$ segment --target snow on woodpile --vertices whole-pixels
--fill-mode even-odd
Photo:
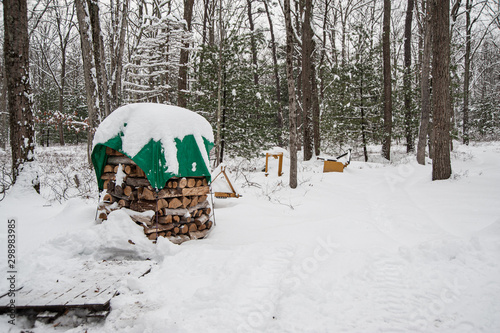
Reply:
[[[122,146],[123,152],[132,158],[151,140],[161,142],[164,148],[165,159],[169,167],[170,172],[177,173],[179,165],[177,159],[177,151],[175,139],[181,139],[189,135],[193,135],[206,164],[209,165],[209,158],[204,146],[203,138],[214,142],[212,127],[206,119],[196,113],[180,107],[169,105],[149,103],[137,103],[127,105],[119,108],[110,114],[99,126],[95,134],[93,142],[93,148],[98,144],[103,144],[114,137],[122,133]]]

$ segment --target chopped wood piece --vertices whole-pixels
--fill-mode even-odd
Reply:
[[[159,224],[157,229],[155,224],[154,224],[150,227],[144,227],[144,232],[147,234],[159,232],[166,231],[174,229],[174,225],[171,223],[167,223],[169,224]]]
[[[105,202],[109,202],[110,203],[114,202],[113,200],[113,196],[112,198],[111,194],[107,193],[103,198],[104,203]]]
[[[136,163],[128,157],[124,155],[122,156],[109,156],[107,162],[109,164],[116,165],[123,164],[136,165]]]
[[[182,206],[183,208],[187,208],[189,205],[191,201],[192,200],[188,197],[182,197]]]
[[[103,173],[115,172],[114,171],[114,166],[112,165],[106,165],[104,168]]]
[[[201,186],[203,187],[184,188],[182,190],[182,195],[185,196],[201,196],[205,195],[209,193],[209,187],[207,186]]]
[[[130,186],[125,186],[125,188],[123,190],[124,195],[129,196],[131,196],[133,192],[133,188]]]
[[[197,225],[194,223],[189,223],[188,226],[189,230],[188,228],[188,231],[191,232],[199,230],[197,229]]]
[[[182,202],[177,198],[174,198],[169,200],[169,204],[168,208],[172,208],[174,209],[178,208],[182,206]]]
[[[133,166],[129,165],[125,165],[124,170],[124,172],[128,175],[132,174],[133,170]]]
[[[198,196],[193,196],[191,199],[191,201],[189,205],[191,207],[196,206],[198,203]]]
[[[124,156],[123,154],[109,147],[106,147],[106,154],[112,156]]]
[[[172,229],[173,234],[178,234],[180,230],[179,227],[174,227],[173,231]]]
[[[182,190],[178,189],[170,189],[166,188],[168,189],[163,189],[158,192],[158,197],[160,198],[164,198],[181,197],[182,195]]]
[[[189,213],[188,209],[180,208],[176,209],[164,208],[163,211],[165,215],[177,215],[182,216],[187,214],[188,213]]]
[[[178,222],[176,223],[180,222],[180,216],[176,215],[175,214],[172,218],[174,222]]]
[[[115,173],[104,173],[101,175],[101,179],[104,180],[115,180],[116,178],[116,177]]]
[[[142,190],[142,192],[139,192],[139,199],[152,200],[156,200],[156,193],[146,187],[143,187]]]
[[[171,223],[172,221],[172,216],[170,215],[163,215],[165,216],[160,216],[158,219],[158,221],[159,223],[164,224]]]
[[[196,185],[196,179],[192,178],[188,178],[187,181],[187,187],[192,188],[190,187],[195,187]]]
[[[186,241],[189,241],[191,238],[189,236],[185,235],[180,235],[176,236],[172,236],[168,237],[169,241],[170,241],[175,244],[179,245]]]
[[[180,223],[190,223],[191,221],[191,217],[187,217],[183,216],[180,219]]]
[[[203,224],[209,220],[208,216],[207,215],[204,215],[200,216],[201,217],[195,219],[195,222],[201,224]]]
[[[211,208],[209,207],[205,209],[205,214],[210,215],[211,211]]]
[[[212,227],[213,223],[212,221],[208,221],[206,224],[208,230],[209,229]]]
[[[207,186],[208,184],[208,182],[206,178],[203,178],[203,183],[202,181],[203,185],[203,186]]]
[[[188,182],[186,178],[185,177],[183,178],[179,181],[178,186],[180,188],[184,188],[186,187]]]
[[[203,202],[207,200],[208,196],[207,195],[203,195],[199,197],[199,202]]]
[[[206,237],[207,233],[208,233],[208,229],[206,229],[202,231],[195,231],[189,232],[189,235],[190,239],[201,239],[205,237]]]
[[[198,226],[198,230],[201,230],[199,231],[204,230],[206,229],[206,224],[202,224]]]
[[[159,199],[158,202],[158,209],[162,211],[163,214],[163,208],[168,208],[168,204],[169,205],[167,200],[165,199]]]
[[[195,187],[199,187],[203,185],[203,181],[202,179],[198,179],[197,178]]]
[[[130,209],[140,212],[145,212],[143,211],[151,210],[156,211],[156,201],[139,200],[137,201],[132,201],[130,204]]]
[[[130,206],[130,202],[126,200],[122,199],[121,198],[118,202],[118,205],[121,207],[128,207]]]
[[[99,219],[103,220],[107,220],[107,214],[105,212],[101,212],[98,217]]]
[[[113,192],[118,196],[120,196],[124,195],[124,193],[123,189],[120,185],[116,185]]]
[[[152,223],[152,218],[145,216],[137,214],[131,214],[129,213],[130,218],[135,222],[137,223],[137,222],[142,224],[151,225]],[[128,212],[130,212],[129,210]],[[153,218],[154,220],[154,217]]]
[[[180,226],[179,229],[180,230],[179,233],[184,234],[185,234],[189,231],[189,227],[185,224],[184,224]]]
[[[146,187],[150,186],[148,179],[144,178],[139,178],[127,177],[125,181],[126,184],[135,187]]]

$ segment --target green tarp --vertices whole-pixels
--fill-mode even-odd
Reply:
[[[204,118],[190,111],[176,107],[150,104],[133,104],[114,111],[98,128],[99,138],[105,137],[106,139],[99,142],[95,142],[91,157],[97,177],[99,189],[103,190],[104,182],[101,178],[104,168],[108,163],[108,157],[105,152],[107,146],[131,158],[145,173],[152,187],[156,189],[164,188],[168,180],[172,177],[191,177],[204,176],[209,182],[211,179],[208,156],[210,151],[214,145],[212,141],[213,137],[210,126]],[[150,139],[146,145],[139,146],[140,150],[132,157],[124,151],[125,140],[133,140],[125,142],[137,142],[138,137],[127,132],[133,126],[138,127],[143,126],[140,122],[141,118],[135,118],[137,122],[133,125],[125,123],[117,124],[117,121],[123,120],[127,114],[137,116],[142,114],[135,113],[134,108],[143,110],[144,106],[157,110],[152,112],[161,112],[150,118],[158,121],[167,116],[175,117],[178,124],[183,117],[191,117],[186,120],[190,123],[200,121],[203,125],[205,130],[201,133],[184,135],[181,139],[170,135],[179,130],[171,127],[169,132],[169,126],[174,126],[173,121],[167,121],[163,120],[162,125],[154,132],[166,135],[151,135],[151,137],[163,137],[164,142],[168,144],[170,151],[166,151],[161,140]],[[114,135],[108,131],[111,125],[119,125],[120,131],[115,132],[114,136],[103,136],[107,133]],[[167,159],[170,159],[170,163],[175,165],[168,165]],[[147,114],[143,113],[143,118],[147,118]],[[125,139],[124,131],[128,133]],[[212,136],[209,140],[206,136]],[[135,130],[134,134],[140,132]],[[199,138],[196,141],[195,135]],[[112,114],[118,111],[116,115]],[[148,130],[144,129],[143,133]]]

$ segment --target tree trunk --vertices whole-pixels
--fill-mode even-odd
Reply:
[[[100,117],[105,118],[110,112],[108,93],[107,76],[105,68],[104,53],[100,25],[99,11],[98,0],[87,0],[87,4],[89,9],[89,14],[91,26],[92,38],[92,46],[96,71],[97,87],[98,91],[99,105],[98,113]]]
[[[404,79],[404,96],[405,118],[405,125],[407,153],[414,151],[414,143],[412,123],[413,123],[413,115],[411,103],[411,46],[412,24],[414,0],[408,0],[405,23],[404,57],[404,64],[405,68]]]
[[[82,54],[84,78],[85,79],[86,97],[88,112],[89,126],[87,140],[87,148],[88,162],[91,163],[91,156],[90,158],[93,135],[97,125],[98,95],[96,90],[97,88],[95,84],[96,80],[95,75],[95,69],[92,57],[92,47],[91,49],[89,30],[90,32],[88,13],[85,0],[75,0],[80,35]]]
[[[433,118],[434,136],[433,145],[434,149],[432,179],[435,180],[448,179],[451,175],[450,146],[450,118],[451,114],[450,105],[450,70],[449,66],[450,60],[450,44],[449,15],[450,5],[449,0],[431,0],[432,5],[433,49],[432,71],[433,83]]]
[[[273,67],[273,71],[275,79],[276,94],[277,112],[276,118],[277,124],[278,129],[280,134],[278,140],[278,145],[281,146],[283,145],[282,139],[283,119],[283,113],[281,103],[281,90],[280,83],[279,70],[277,58],[277,54],[275,37],[274,32],[273,25],[268,5],[267,1],[263,1],[265,9],[269,24],[271,40],[272,47]]]
[[[29,75],[29,44],[27,10],[27,4],[26,0],[3,0],[4,22],[4,56],[6,77],[7,93],[7,106],[10,117],[10,136],[12,155],[12,172],[13,182],[15,183],[19,175],[28,162],[34,162],[35,139],[33,114],[32,107],[32,96]],[[36,175],[32,182],[36,190],[39,191],[39,184]]]
[[[178,89],[178,97],[177,102],[178,106],[185,107],[187,106],[186,91],[188,90],[187,79],[189,56],[189,43],[185,43],[180,52],[179,68]],[[184,0],[184,14],[183,16],[186,23],[186,31],[191,33],[191,26],[193,10],[194,0]]]
[[[422,67],[421,82],[421,116],[417,152],[417,162],[423,166],[425,163],[425,151],[430,128],[429,124],[430,120],[430,84],[429,79],[431,55],[431,30],[430,15],[428,14],[423,17],[423,31],[424,37],[421,69]],[[426,11],[430,11],[428,2],[424,7]]]
[[[382,151],[382,156],[388,160],[390,160],[390,153],[392,133],[392,92],[391,75],[390,52],[390,24],[391,2],[390,0],[384,0],[383,30],[383,60],[384,92],[384,129]]]
[[[469,99],[470,77],[471,50],[471,39],[472,27],[471,23],[470,12],[472,8],[472,4],[473,0],[466,0],[466,37],[464,63],[464,77],[463,100],[463,143],[467,145],[469,144]]]
[[[258,77],[257,71],[258,65],[257,52],[257,48],[255,34],[255,29],[253,19],[252,8],[252,4],[253,0],[247,0],[247,4],[248,16],[250,31],[251,35],[250,36],[251,48],[252,58],[253,70],[254,84],[257,86],[259,82]]]
[[[121,98],[123,63],[123,58],[125,46],[125,37],[128,25],[128,20],[129,0],[125,0],[122,5],[120,25],[115,24],[114,28],[115,34],[119,34],[117,45],[113,45],[111,52],[114,55],[111,60],[111,72],[112,74],[111,81],[110,112],[114,111],[121,104],[122,96]],[[117,3],[116,16],[120,14]]]
[[[290,4],[290,0],[284,0],[284,10],[286,25],[286,64],[287,80],[289,100],[289,138],[290,160],[290,175],[289,186],[293,189],[297,187],[297,142],[296,111],[295,88],[295,84],[293,74],[293,31]]]
[[[311,71],[313,47],[312,42],[313,34],[311,25],[312,11],[312,0],[305,0],[304,21],[302,27],[302,97],[303,119],[303,133],[304,161],[308,161],[312,158],[313,152],[312,131],[311,127],[312,123],[311,119],[312,115],[312,78]]]
[[[312,122],[313,136],[314,152],[316,156],[320,156],[320,147],[321,143],[320,136],[320,109],[319,102],[318,89],[316,77],[316,68],[314,62],[311,62],[311,74],[312,96]]]

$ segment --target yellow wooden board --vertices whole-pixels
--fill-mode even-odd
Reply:
[[[323,172],[343,172],[344,166],[344,164],[340,162],[334,161],[330,161],[326,160],[325,159],[324,164]]]

